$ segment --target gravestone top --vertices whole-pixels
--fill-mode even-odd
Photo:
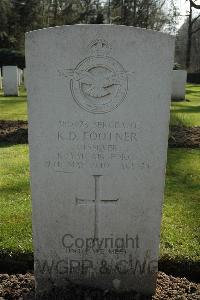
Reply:
[[[65,288],[68,280],[78,284],[120,291],[132,290],[147,295],[152,294],[155,289],[164,180],[168,133],[174,39],[166,34],[125,26],[101,25],[77,25],[58,27],[35,31],[26,35],[26,65],[29,106],[29,136],[31,167],[31,180],[33,211],[33,231],[35,254],[35,271],[38,300],[54,287]],[[44,265],[50,266],[50,272],[45,269]]]

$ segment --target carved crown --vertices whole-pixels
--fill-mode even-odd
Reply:
[[[111,48],[107,41],[102,39],[98,39],[93,41],[89,44],[89,46],[93,55],[98,56],[104,56],[108,54],[110,52]]]

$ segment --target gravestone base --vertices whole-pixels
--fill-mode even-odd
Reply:
[[[84,299],[89,300],[95,299],[96,300],[101,300],[103,299],[108,300],[117,299],[122,300],[127,300],[131,299],[136,300],[147,300],[151,299],[153,294],[155,293],[157,273],[156,272],[138,276],[132,276],[128,275],[116,276],[116,279],[113,280],[113,276],[105,275],[98,276],[93,279],[89,278],[87,280],[84,278],[85,274],[81,275],[76,279],[73,278],[73,276],[58,276],[56,277],[45,272],[44,274],[37,274],[37,271],[35,271],[36,277],[38,278],[36,286],[36,300],[52,299],[61,300],[65,299],[84,300]]]
[[[106,289],[104,290],[88,286],[78,285],[73,284],[70,282],[66,283],[65,282],[65,286],[55,287],[57,286],[52,286],[50,290],[39,293],[38,290],[35,299],[38,300],[50,300],[48,299],[54,300],[52,299],[61,300],[80,300],[94,300],[92,299],[99,300],[103,300],[101,299],[108,300],[150,300],[152,299],[152,295],[145,295],[141,293],[134,291],[122,292],[118,292],[111,290]]]
[[[3,96],[5,97],[18,97],[19,95],[19,93],[14,93],[16,94],[7,94]]]

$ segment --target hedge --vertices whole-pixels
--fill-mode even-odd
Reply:
[[[15,50],[9,49],[0,49],[0,67],[4,66],[5,65],[15,65],[22,69],[25,67],[25,59],[24,55],[20,52]]]
[[[187,76],[187,82],[192,83],[198,83],[196,84],[200,83],[200,73],[188,73]]]

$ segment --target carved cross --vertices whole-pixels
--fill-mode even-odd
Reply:
[[[116,204],[116,203],[119,199],[120,198],[114,199],[101,199],[101,190],[100,179],[102,175],[92,175],[94,179],[95,189],[95,199],[93,200],[77,198],[76,196],[76,204],[78,205],[90,203],[88,204],[94,204],[94,226],[94,239],[97,239],[99,234],[99,204],[100,206],[101,202],[111,204]]]

